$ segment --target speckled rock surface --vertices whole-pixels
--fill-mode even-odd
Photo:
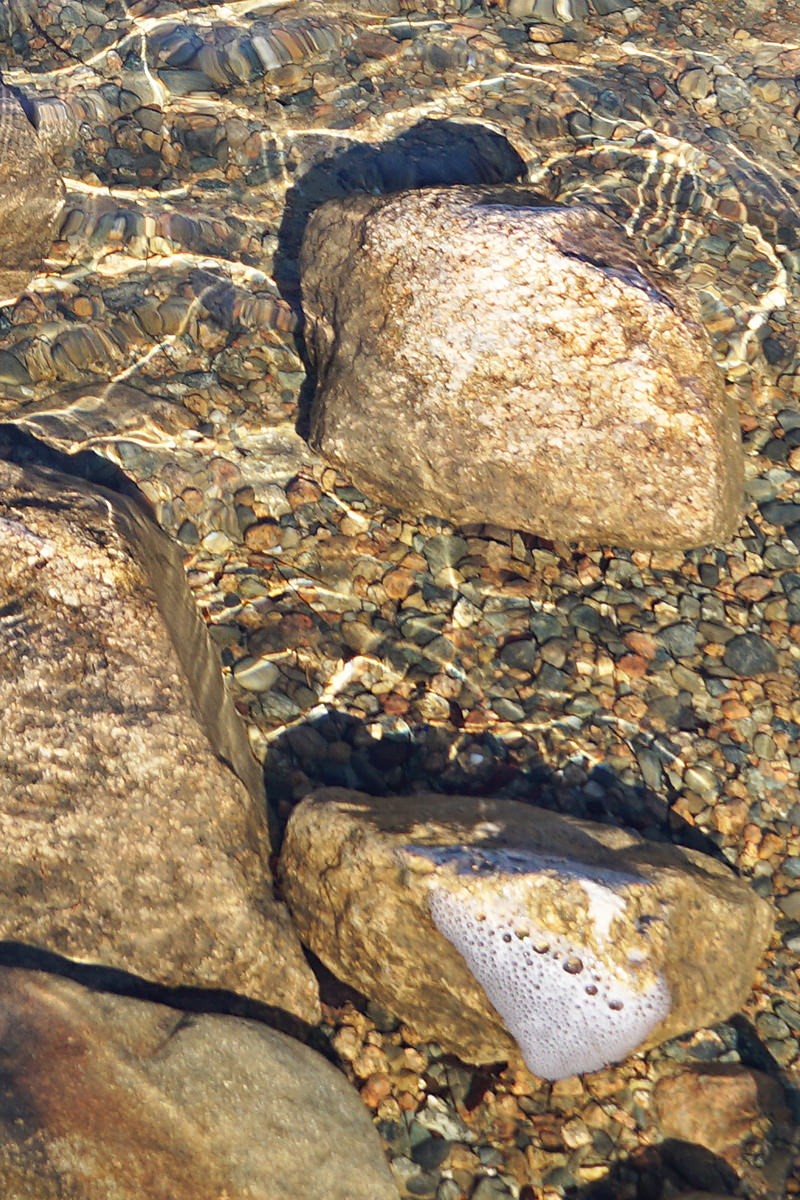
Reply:
[[[195,714],[194,699],[156,602],[159,557],[169,563],[175,552],[130,501],[54,472],[27,470],[0,461],[0,604],[4,617],[0,656],[0,706],[3,710],[0,800],[4,850],[0,866],[0,936],[72,958],[118,968],[164,984],[225,988],[242,992],[311,1021],[319,1014],[316,989],[284,907],[273,900],[264,798],[252,793],[215,754]],[[233,759],[248,752],[222,690],[217,659],[203,627],[183,621],[184,651],[192,655],[194,677],[205,682],[197,704],[217,703],[218,748]],[[176,627],[187,601],[180,569],[160,598]]]
[[[494,928],[496,941],[529,940],[531,955],[547,954],[574,976],[574,1004],[587,1010],[573,1031],[564,1006],[544,997],[546,982],[541,979],[542,1036],[592,1037],[592,1004],[600,1011],[618,1005],[608,980],[626,980],[628,1009],[654,994],[654,980],[669,989],[668,1005],[640,1042],[648,1046],[731,1015],[745,999],[772,929],[772,909],[724,865],[695,851],[646,841],[623,829],[570,819],[521,803],[429,794],[405,798],[378,798],[334,788],[312,793],[292,814],[281,853],[280,874],[285,895],[302,939],[335,974],[469,1062],[493,1062],[515,1055],[513,1042],[454,946],[438,932],[437,904],[444,901]],[[519,1005],[540,1003],[538,998],[520,997]]]
[[[237,1200],[398,1200],[396,1191],[366,1110],[338,1071],[318,1053],[283,1034],[252,1021],[217,1015],[192,1015],[158,1004],[89,991],[74,983],[33,972],[0,968],[0,1048],[3,1058],[4,1100],[0,1121],[0,1189],[7,1200]]]
[[[300,263],[307,341],[318,378],[310,422],[312,445],[367,492],[412,514],[431,513],[459,523],[485,521],[555,538],[642,547],[683,547],[725,540],[735,528],[742,499],[740,432],[692,292],[660,276],[633,252],[622,228],[594,208],[556,208],[527,189],[433,189],[329,202],[314,214],[306,231]]]
[[[31,118],[34,110],[29,103],[27,111],[13,91],[0,82],[0,301],[12,300],[20,294],[39,269],[52,244],[58,214],[63,202],[64,187]]]

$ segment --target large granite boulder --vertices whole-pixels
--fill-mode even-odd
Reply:
[[[284,1200],[397,1200],[397,1193],[366,1109],[341,1074],[317,1052],[266,1026],[222,1015],[192,1015],[161,1005],[85,990],[76,984],[28,971],[0,969],[0,1052],[3,1064],[3,1102],[0,1108],[0,1193],[9,1200]]]
[[[734,531],[742,492],[742,459],[738,421],[728,402],[693,293],[660,276],[636,257],[619,225],[590,207],[555,208],[524,189],[454,187],[330,201],[314,213],[303,240],[301,271],[306,340],[318,377],[310,424],[312,445],[368,493],[414,513],[433,513],[458,523],[488,522],[552,537],[639,547],[684,547],[724,540]]]
[[[411,1024],[421,1039],[429,1038],[468,1061],[480,1063],[515,1057],[515,1039],[532,1073],[552,1079],[597,1069],[634,1051],[731,1015],[744,1000],[772,928],[772,908],[724,865],[695,851],[647,841],[627,830],[575,820],[517,802],[431,794],[382,799],[331,787],[310,795],[292,812],[282,850],[280,868],[284,892],[302,939],[338,976]]]
[[[0,937],[80,960],[123,969],[159,983],[233,989],[314,1022],[319,1012],[316,986],[284,906],[274,899],[268,861],[270,842],[260,770],[250,753],[244,730],[224,691],[219,662],[187,588],[178,553],[135,504],[125,498],[64,475],[0,462],[0,759],[0,819],[4,834],[0,863]]]
[[[63,202],[64,190],[60,176],[17,94],[0,82],[0,303],[12,300],[21,293],[38,270],[52,243],[56,219]]]

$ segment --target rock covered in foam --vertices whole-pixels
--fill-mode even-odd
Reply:
[[[430,907],[435,925],[458,950],[520,1048],[528,1068],[537,1075],[554,1080],[597,1069],[627,1056],[645,1041],[657,1024],[668,1016],[670,1004],[669,991],[663,976],[642,970],[646,957],[635,954],[628,969],[611,966],[582,940],[550,933],[542,922],[532,921],[526,895],[541,866],[531,855],[530,872],[502,885],[498,895],[479,899],[467,892],[460,896],[449,888],[431,888]],[[613,908],[618,893],[608,888]],[[598,891],[606,885],[590,880]]]
[[[333,787],[309,795],[292,813],[282,850],[280,869],[283,889],[302,940],[341,978],[411,1024],[421,1038],[430,1038],[467,1061],[486,1063],[523,1055],[532,1072],[550,1078],[594,1070],[631,1052],[726,1017],[741,1007],[771,930],[772,909],[724,865],[695,851],[646,841],[633,832],[571,819],[523,803],[432,795],[382,799]]]

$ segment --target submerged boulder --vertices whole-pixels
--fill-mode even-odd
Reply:
[[[316,1051],[258,1022],[219,1015],[193,1015],[154,1003],[91,991],[72,982],[24,970],[0,968],[0,1051],[3,1063],[3,1103],[0,1109],[0,1190],[5,1200],[259,1200],[393,1200],[398,1196],[367,1110],[342,1075]]]
[[[772,908],[724,865],[695,851],[648,841],[626,830],[576,820],[518,802],[433,795],[382,799],[331,787],[308,796],[292,813],[281,853],[280,878],[300,936],[336,975],[411,1024],[422,1039],[430,1038],[467,1061],[482,1063],[515,1057],[517,1044],[533,1074],[553,1079],[597,1069],[636,1050],[724,1018],[740,1008],[772,928]]]
[[[56,219],[63,201],[64,189],[61,179],[18,95],[0,82],[0,235],[0,303],[14,299],[21,293],[38,270],[52,243]]]
[[[740,432],[691,291],[657,274],[635,254],[620,226],[590,206],[557,208],[522,187],[430,188],[388,196],[361,195],[324,204],[309,221],[300,258],[307,345],[318,376],[311,418],[311,443],[367,493],[413,513],[432,513],[457,523],[488,522],[565,540],[584,540],[636,547],[686,547],[724,540],[733,532],[743,491]]]
[[[221,678],[219,660],[187,588],[179,553],[136,505],[124,497],[56,472],[0,463],[0,761],[0,822],[4,834],[0,871],[0,938],[89,963],[121,969],[163,985],[233,989],[312,1022],[320,1015],[317,989],[284,905],[275,900],[269,865],[270,842],[261,774]]]

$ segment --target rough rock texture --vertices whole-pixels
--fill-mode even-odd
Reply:
[[[734,529],[742,488],[740,435],[691,292],[658,276],[634,256],[619,225],[589,207],[553,208],[522,188],[455,188],[333,200],[314,213],[303,241],[301,271],[307,342],[319,377],[312,413],[312,444],[366,491],[415,514],[430,512],[458,523],[484,521],[567,540],[580,539],[640,547],[683,547],[725,540]]]
[[[780,1195],[785,1181],[790,1144],[797,1130],[779,1081],[761,1072],[736,1064],[711,1064],[682,1070],[658,1080],[654,1092],[655,1116],[663,1137],[701,1146],[723,1159],[747,1185],[746,1192],[749,1197]]]
[[[63,184],[32,123],[15,93],[0,83],[0,221],[0,302],[8,301],[21,293],[38,270],[51,245],[55,223],[64,195]]]
[[[284,906],[274,901],[268,864],[269,840],[259,780],[242,731],[222,689],[218,659],[193,608],[175,550],[130,500],[59,474],[0,462],[0,710],[2,858],[0,862],[0,936],[81,960],[124,969],[163,984],[231,988],[314,1021],[318,1014],[317,991]],[[193,697],[156,601],[157,593],[191,667],[198,707],[207,713],[218,751],[242,770],[252,792],[215,756],[194,711]]]
[[[88,991],[73,983],[27,971],[0,969],[0,1047],[3,1063],[3,1104],[0,1113],[0,1190],[5,1200],[264,1200],[398,1200],[379,1143],[365,1108],[335,1067],[307,1046],[258,1023],[217,1015],[189,1015],[165,1006]]]
[[[743,1002],[772,927],[772,909],[724,866],[698,852],[643,840],[631,831],[569,819],[519,802],[431,795],[382,799],[331,787],[310,795],[292,813],[282,850],[280,870],[285,894],[302,939],[338,976],[412,1024],[422,1038],[432,1038],[467,1061],[488,1062],[513,1056],[515,1045],[455,946],[438,932],[431,915],[441,898],[492,926],[501,948],[529,938],[532,959],[542,940],[551,958],[558,949],[565,979],[572,981],[579,1020],[572,1020],[575,1008],[545,994],[519,988],[518,1006],[540,1011],[539,1036],[559,1046],[583,1030],[589,1046],[597,1012],[605,1020],[612,981],[623,979],[636,996],[649,998],[656,983],[669,989],[668,1012],[641,1041],[647,1046],[730,1015]],[[589,960],[602,964],[594,972],[584,968]]]

